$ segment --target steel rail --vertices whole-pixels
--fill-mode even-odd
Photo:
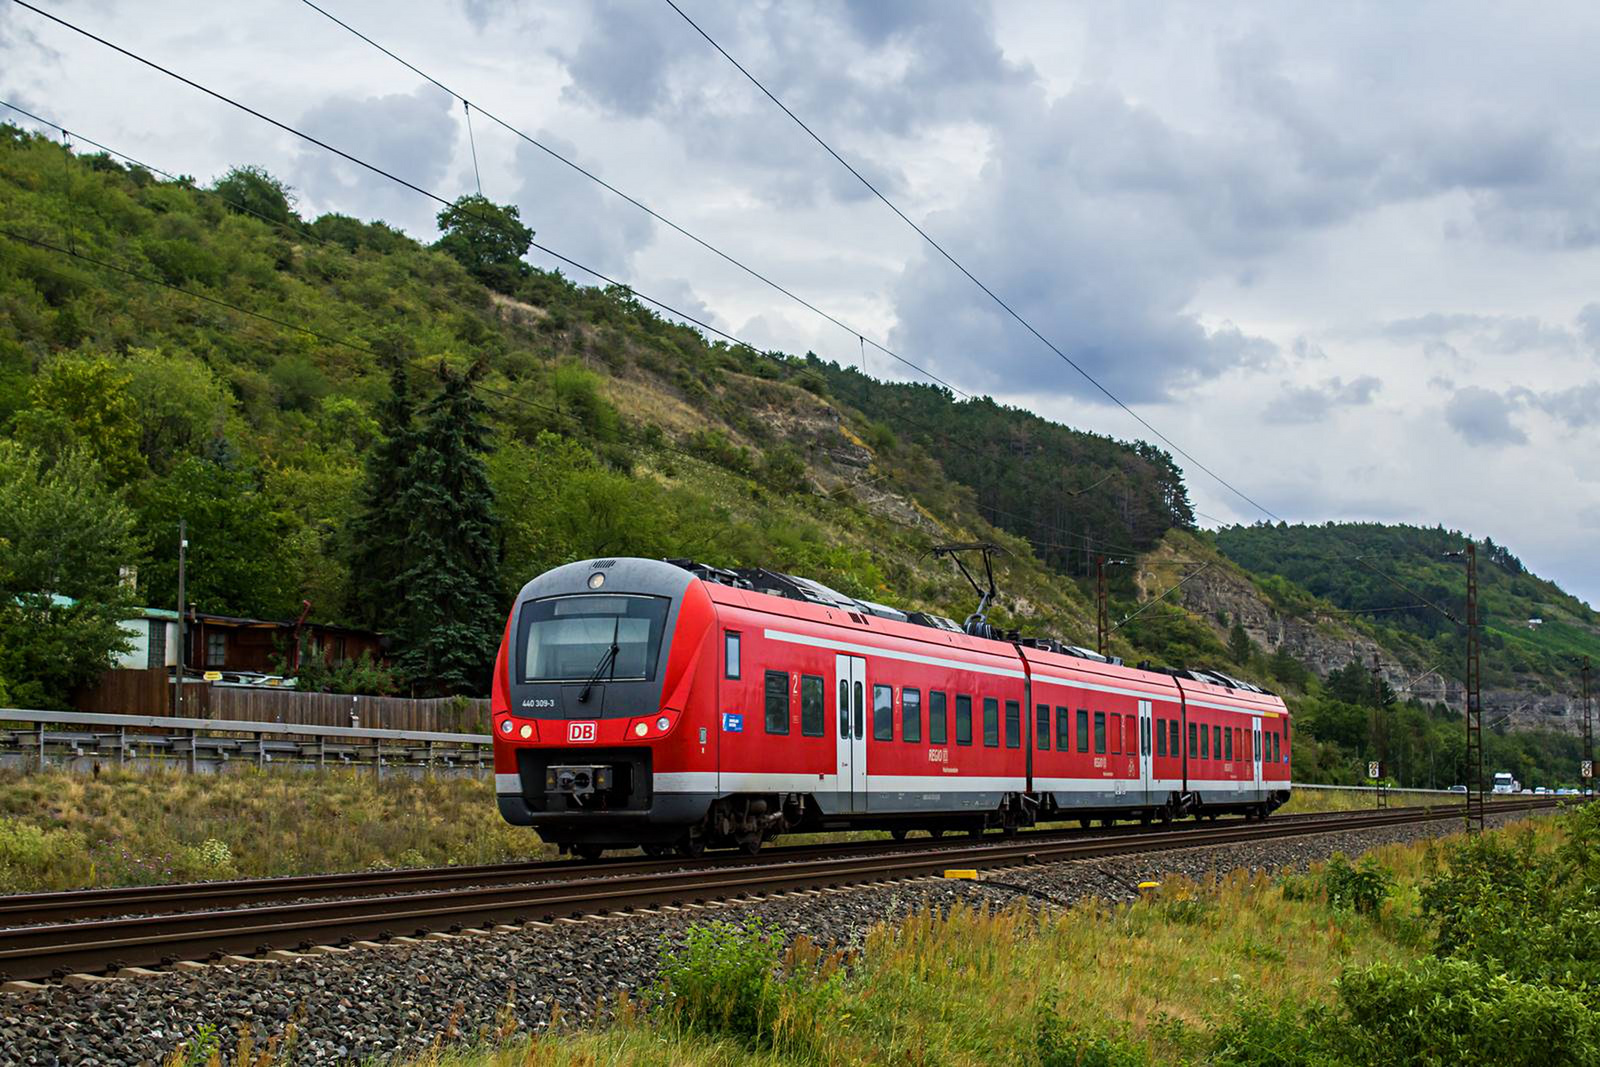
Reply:
[[[292,902],[323,895],[377,895],[389,890],[442,890],[460,886],[540,882],[663,870],[672,867],[702,869],[714,866],[752,865],[787,860],[822,858],[871,851],[898,852],[944,850],[975,842],[953,834],[948,837],[805,844],[767,848],[754,857],[732,852],[715,852],[697,860],[680,858],[647,859],[631,854],[588,863],[570,859],[445,867],[410,868],[0,895],[0,929],[125,915],[251,906],[275,902]],[[1083,839],[1089,836],[1138,835],[1165,829],[1195,833],[1206,823],[1185,823],[1162,829],[1132,824],[1097,829],[1054,827],[1018,833],[1015,840]],[[1323,818],[1354,818],[1366,812],[1362,810],[1278,815],[1278,822]],[[1224,816],[1230,824],[1240,819]]]
[[[1051,841],[1007,839],[953,848],[743,864],[699,870],[656,871],[631,877],[596,876],[551,883],[485,887],[80,922],[0,930],[0,969],[13,978],[47,978],[77,972],[164,964],[180,960],[451,930],[492,923],[549,922],[562,917],[930,875],[952,867],[988,868],[1239,843],[1461,818],[1459,811],[1448,808],[1363,813],[1357,816],[1259,823],[1209,824],[1204,829]],[[1498,811],[1518,811],[1557,805],[1555,797],[1503,805]]]

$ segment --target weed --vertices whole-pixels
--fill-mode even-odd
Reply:
[[[1359,914],[1375,914],[1393,892],[1395,883],[1394,875],[1372,856],[1366,856],[1354,867],[1342,853],[1335,853],[1325,867],[1322,877],[1329,904],[1337,909],[1350,909]]]

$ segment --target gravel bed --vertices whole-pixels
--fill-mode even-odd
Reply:
[[[947,907],[960,900],[1005,903],[1020,896],[1065,904],[1088,897],[1131,900],[1140,880],[1223,871],[1299,868],[1339,851],[1355,854],[1380,845],[1454,833],[1461,823],[1449,821],[1043,865],[996,873],[990,882],[927,880],[667,913],[524,928],[505,935],[422,942],[277,963],[226,965],[73,989],[60,987],[0,997],[0,1064],[97,1064],[156,1063],[204,1022],[216,1025],[229,1049],[240,1026],[251,1026],[260,1037],[280,1034],[292,1019],[298,1024],[296,1062],[335,1062],[420,1053],[441,1034],[466,1040],[493,1026],[508,1004],[523,1027],[542,1028],[557,1003],[564,1018],[589,1019],[599,999],[642,990],[653,980],[660,947],[695,922],[756,916],[791,936],[805,934],[820,942],[856,943],[873,924],[926,905]]]

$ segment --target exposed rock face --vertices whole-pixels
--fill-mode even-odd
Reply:
[[[1312,621],[1279,613],[1246,578],[1232,567],[1214,565],[1184,584],[1179,593],[1183,607],[1199,614],[1226,640],[1228,628],[1218,622],[1218,612],[1225,612],[1230,626],[1237,620],[1257,645],[1270,654],[1281,647],[1322,678],[1356,658],[1370,670],[1376,657],[1384,680],[1403,698],[1412,697],[1425,703],[1440,703],[1465,712],[1465,685],[1446,673],[1461,673],[1456,664],[1396,662],[1394,654],[1363,634],[1335,620]],[[1537,727],[1578,733],[1582,731],[1582,701],[1563,694],[1537,692],[1523,689],[1487,689],[1482,693],[1484,726]]]

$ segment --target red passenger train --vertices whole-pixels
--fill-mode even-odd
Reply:
[[[1263,817],[1290,796],[1291,719],[1279,697],[1213,672],[1131,668],[1054,642],[972,636],[952,621],[855,600],[804,579],[762,570],[725,571],[686,562],[623,558],[586,561],[559,567],[528,582],[516,600],[498,656],[492,692],[498,805],[504,818],[582,856],[636,845],[652,855],[736,846],[752,852],[781,831],[859,828],[973,832],[1067,819],[1160,819],[1231,812]]]

